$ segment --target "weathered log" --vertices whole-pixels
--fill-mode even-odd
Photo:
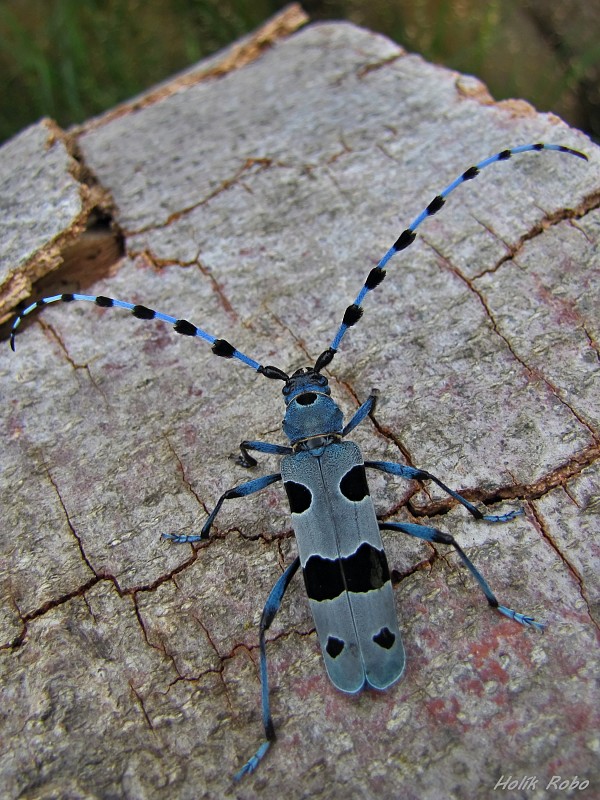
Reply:
[[[598,556],[594,538],[598,508],[600,150],[582,134],[520,101],[494,102],[477,80],[425,62],[381,37],[346,24],[323,24],[271,42],[240,68],[215,71],[215,60],[65,137],[43,121],[0,150],[0,171],[11,176],[13,230],[3,230],[8,310],[29,293],[43,262],[55,267],[68,244],[71,257],[32,296],[78,290],[132,300],[202,325],[260,361],[289,370],[311,363],[328,344],[371,267],[433,195],[475,161],[508,146],[543,140],[585,150],[590,163],[553,153],[527,154],[491,168],[451,196],[444,211],[423,225],[416,244],[390,261],[387,280],[366,301],[364,319],[348,334],[331,368],[333,390],[347,415],[377,386],[382,392],[374,423],[365,422],[354,434],[368,459],[408,460],[499,511],[523,505],[526,514],[502,526],[476,523],[438,491],[375,478],[371,490],[382,517],[427,519],[458,538],[504,603],[548,621],[547,634],[537,635],[493,613],[454,554],[400,537],[385,536],[409,663],[403,681],[385,693],[339,694],[326,679],[301,581],[295,580],[271,632],[269,650],[278,741],[256,775],[234,788],[231,776],[261,740],[256,628],[267,593],[295,551],[285,499],[277,485],[252,500],[226,503],[209,544],[198,548],[159,542],[161,532],[197,532],[221,491],[249,477],[230,457],[244,437],[282,442],[280,385],[214,356],[203,342],[177,336],[165,325],[83,303],[48,307],[21,327],[16,355],[0,350],[3,423],[1,573],[2,616],[0,785],[10,798],[207,798],[264,796],[295,798],[488,797],[501,776],[538,776],[540,788],[555,774],[597,781],[597,710]],[[89,260],[82,231],[100,216],[103,236]],[[276,460],[263,457],[256,473],[276,470]]]

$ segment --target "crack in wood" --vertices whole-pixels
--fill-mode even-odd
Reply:
[[[538,368],[530,365],[516,352],[507,335],[502,332],[486,299],[483,292],[473,283],[477,278],[472,279],[463,274],[433,243],[427,242],[429,246],[436,254],[445,267],[464,283],[472,294],[477,297],[494,332],[505,344],[515,361],[520,364],[534,382],[539,380],[548,388],[550,392],[577,420],[589,433],[594,441],[600,441],[600,436],[584,418],[565,398],[562,391]]]
[[[588,596],[584,579],[580,572],[561,549],[552,536],[544,522],[544,518],[535,507],[535,503],[530,504],[531,513],[537,528],[542,537],[550,546],[565,566],[576,582],[578,586],[580,596],[587,609],[587,614],[590,620],[600,634],[600,621],[595,618],[592,608],[592,604]]]
[[[514,259],[523,249],[527,243],[542,235],[548,230],[566,221],[572,223],[576,220],[582,219],[589,213],[600,208],[600,193],[594,192],[587,196],[576,209],[564,208],[549,214],[543,209],[539,208],[544,217],[524,234],[512,245],[499,238],[493,230],[479,220],[476,220],[507,248],[507,253],[503,256],[492,266],[473,275],[471,280],[475,281],[485,275],[497,272],[503,264]],[[432,244],[428,242],[441,258],[445,258]]]
[[[81,538],[78,534],[71,520],[57,483],[48,467],[45,466],[46,475],[53,488],[63,512],[69,529],[77,543],[82,559],[88,568],[96,578],[99,578],[99,573],[92,565],[86,554]]]
[[[137,702],[141,710],[147,724],[150,730],[154,731],[154,726],[148,713],[145,707],[144,700],[140,693],[136,689],[131,681],[128,681],[131,691]]]
[[[248,157],[242,165],[237,169],[232,177],[221,180],[219,185],[204,197],[171,213],[162,221],[156,221],[136,229],[125,230],[125,236],[135,236],[169,227],[173,223],[184,218],[197,209],[206,205],[216,197],[241,183],[244,175],[249,172],[256,170],[261,172],[273,166],[284,166],[275,164],[269,157]]]
[[[181,478],[182,484],[195,499],[198,504],[203,510],[208,518],[209,512],[206,505],[196,491],[187,477],[184,465],[180,457],[166,432],[163,436],[163,440],[166,441],[168,447],[177,462],[178,468]]]
[[[357,69],[355,73],[359,80],[361,80],[371,73],[385,68],[396,63],[397,61],[411,55],[402,49],[401,52],[379,60],[364,65]]]

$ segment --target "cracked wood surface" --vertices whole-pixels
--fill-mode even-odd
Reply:
[[[478,81],[432,65],[373,34],[342,24],[316,25],[273,44],[240,70],[153,95],[76,131],[70,145],[80,164],[75,173],[60,135],[49,141],[48,122],[34,126],[0,151],[5,171],[19,156],[34,168],[45,203],[28,187],[13,219],[39,219],[27,252],[4,248],[20,265],[55,257],[57,241],[77,239],[85,192],[100,186],[126,252],[93,265],[72,257],[39,294],[75,290],[132,300],[196,322],[259,360],[289,370],[311,362],[328,344],[369,269],[434,194],[476,160],[507,146],[543,139],[585,150],[591,163],[549,153],[524,155],[490,169],[456,193],[407,253],[398,255],[332,365],[332,388],[346,415],[377,385],[382,394],[374,422],[365,422],[353,435],[368,459],[408,460],[498,510],[523,505],[526,514],[502,526],[479,525],[436,490],[374,477],[371,488],[379,515],[397,519],[422,519],[453,533],[505,603],[549,622],[543,637],[493,614],[454,554],[391,534],[385,537],[408,659],[404,680],[386,692],[344,697],[326,679],[301,581],[295,578],[271,633],[269,651],[278,742],[256,775],[235,787],[230,778],[261,741],[256,632],[264,598],[296,551],[281,486],[224,507],[210,544],[197,548],[160,543],[160,532],[198,531],[221,491],[249,477],[230,457],[243,437],[282,441],[280,386],[211,355],[204,343],[176,336],[167,327],[82,303],[44,308],[17,339],[17,355],[0,351],[3,404],[1,608],[2,612],[0,783],[7,798],[92,798],[341,797],[486,798],[501,775],[575,776],[598,783],[597,759],[598,507],[600,153],[584,135],[521,102],[494,103]],[[275,459],[261,457],[260,473],[277,470]]]
[[[3,146],[0,161],[0,239],[2,246],[0,257],[0,322],[7,320],[11,315],[17,303],[30,297],[33,284],[40,278],[60,266],[69,247],[81,238],[92,209],[106,207],[107,201],[102,191],[84,182],[80,165],[74,157],[64,132],[51,120],[46,119],[22,133]]]

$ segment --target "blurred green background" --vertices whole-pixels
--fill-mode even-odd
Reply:
[[[0,141],[7,138],[41,116],[48,115],[64,127],[81,122],[169,76],[250,31],[287,4],[271,0],[26,0],[0,0],[0,63],[3,85],[0,95]],[[368,0],[307,0],[302,4],[312,19],[346,19],[382,33],[431,60],[480,77],[496,99],[522,96],[541,110],[551,110],[600,141],[600,0]]]

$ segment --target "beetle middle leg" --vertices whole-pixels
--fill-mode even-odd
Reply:
[[[201,530],[200,534],[175,534],[163,533],[160,538],[172,541],[176,543],[187,543],[196,542],[208,539],[211,527],[225,500],[248,496],[262,490],[273,483],[281,480],[281,473],[275,473],[248,481],[224,492],[219,499],[213,510],[205,522]]]
[[[377,461],[365,461],[365,467],[377,470],[409,480],[431,480],[449,495],[455,499],[469,511],[473,517],[493,523],[500,522],[505,522],[523,514],[523,509],[516,509],[501,515],[485,515],[479,509],[460,494],[449,487],[434,475],[425,470],[393,462]]]

